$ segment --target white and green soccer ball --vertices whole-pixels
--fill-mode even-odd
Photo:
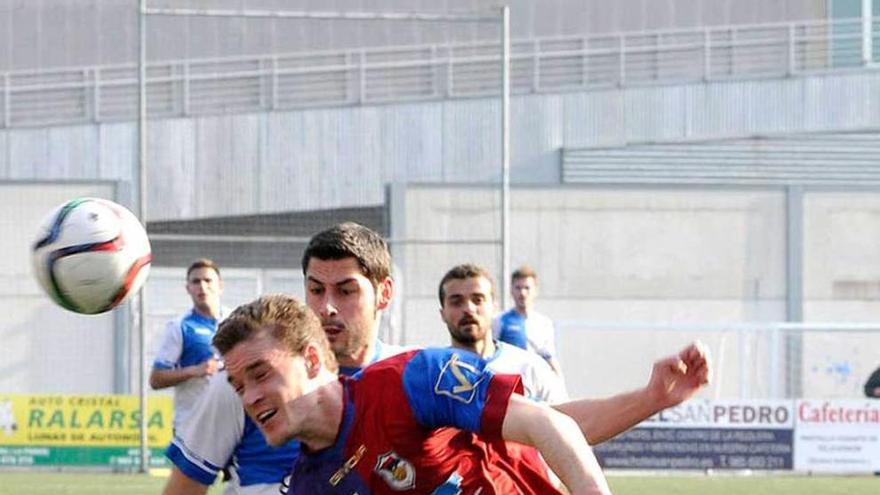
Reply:
[[[122,303],[139,290],[147,279],[152,255],[147,233],[134,214],[124,207],[109,200],[97,198],[77,198],[56,207],[42,222],[32,249],[33,268],[37,281],[54,302],[71,311],[84,314],[96,314],[106,312]]]

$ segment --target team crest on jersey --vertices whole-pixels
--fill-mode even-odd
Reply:
[[[388,452],[378,457],[374,470],[380,477],[382,477],[391,488],[397,491],[409,490],[415,486],[415,470],[410,462],[400,457],[395,452]]]
[[[443,366],[436,382],[434,392],[439,395],[445,395],[464,403],[470,403],[475,397],[478,385],[485,377],[481,370],[468,363],[460,361],[458,354],[453,354],[449,360]]]

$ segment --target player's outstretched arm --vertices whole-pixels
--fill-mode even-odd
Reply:
[[[552,406],[557,410],[573,418],[590,444],[601,443],[625,431],[660,411],[678,404],[692,397],[711,380],[711,364],[708,350],[698,341],[686,347],[676,355],[665,358],[655,362],[648,385],[644,388],[603,399],[585,399],[568,402]]]
[[[570,418],[544,405],[535,403],[518,395],[513,395],[510,400],[502,427],[502,436],[507,440],[534,446],[538,449],[550,467],[561,479],[572,495],[606,495],[611,493],[600,467],[592,451],[581,434],[576,423]]]
[[[149,381],[151,388],[156,390],[177,385],[187,380],[215,374],[220,369],[220,362],[215,358],[211,358],[202,363],[185,367],[172,369],[160,369],[154,367],[150,374]]]
[[[204,495],[208,492],[209,487],[198,482],[188,477],[179,469],[176,467],[172,467],[171,474],[161,495]]]

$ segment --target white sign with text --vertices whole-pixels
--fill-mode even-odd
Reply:
[[[880,471],[880,401],[870,400],[849,400],[845,399],[825,400],[802,399],[795,402],[795,447],[794,470],[833,473],[868,473]]]

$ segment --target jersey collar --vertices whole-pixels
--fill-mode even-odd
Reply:
[[[377,339],[374,344],[373,353],[369,360],[365,364],[364,366],[359,367],[339,366],[339,374],[345,376],[349,377],[353,376],[367,366],[383,358],[384,356],[385,346],[381,340]]]

